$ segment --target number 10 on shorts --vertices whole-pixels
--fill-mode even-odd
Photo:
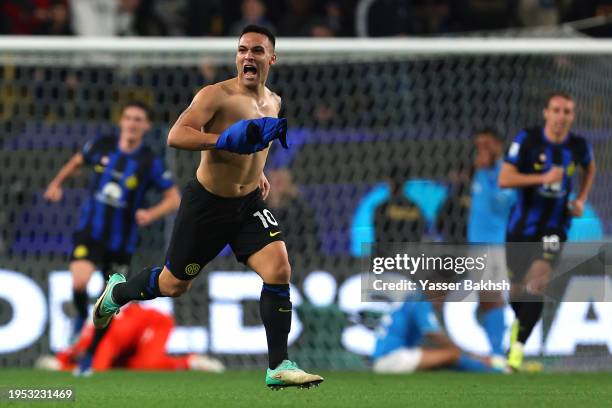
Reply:
[[[269,228],[269,224],[273,225],[274,226],[278,226],[278,222],[277,222],[272,214],[268,209],[264,209],[263,211],[258,211],[253,214],[253,216],[258,217],[261,221],[265,229]]]

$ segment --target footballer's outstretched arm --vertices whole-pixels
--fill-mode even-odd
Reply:
[[[84,163],[84,159],[83,154],[79,152],[72,156],[72,157],[60,170],[54,178],[49,184],[44,194],[44,198],[50,201],[55,202],[60,201],[63,195],[62,186],[63,182],[70,177],[75,174]]]
[[[169,132],[167,142],[168,146],[181,149],[196,151],[209,150],[214,148],[220,134],[208,133],[203,132],[202,128],[213,118],[219,107],[219,101],[221,97],[221,90],[218,86],[212,85],[204,88],[198,92],[189,106],[179,117]]]

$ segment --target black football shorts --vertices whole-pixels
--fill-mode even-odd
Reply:
[[[127,275],[131,260],[131,254],[124,251],[115,251],[108,249],[104,242],[92,238],[87,231],[76,231],[73,237],[73,248],[70,259],[72,261],[86,260],[91,262],[104,274],[106,278],[115,273],[119,273]]]
[[[506,238],[506,261],[510,278],[512,282],[519,282],[523,280],[527,273],[532,263],[536,260],[543,260],[549,262],[553,268],[558,265],[563,248],[563,244],[567,241],[567,235],[563,229],[551,229],[529,236],[513,234],[508,234]],[[531,244],[517,244],[518,243],[533,243]]]
[[[193,279],[228,243],[239,262],[246,263],[250,256],[272,242],[282,240],[282,233],[278,223],[263,201],[259,188],[244,196],[228,198],[218,196],[206,190],[196,178],[187,184],[183,192],[181,203],[177,214],[170,244],[166,256],[166,266],[176,278],[183,280]]]

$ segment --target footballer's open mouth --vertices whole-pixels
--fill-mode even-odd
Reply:
[[[257,68],[255,65],[249,64],[245,64],[243,67],[243,73],[246,79],[247,78],[254,78],[257,74]]]

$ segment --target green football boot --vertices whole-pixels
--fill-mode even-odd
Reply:
[[[518,341],[519,321],[515,320],[512,325],[511,329],[510,346],[507,362],[508,366],[515,372],[520,371],[523,363],[524,355],[524,345]]]
[[[266,384],[270,389],[277,390],[289,387],[295,387],[303,389],[307,389],[312,387],[316,387],[323,382],[323,377],[313,374],[306,373],[297,366],[297,364],[289,360],[284,360],[274,369],[267,369],[266,378]]]
[[[94,307],[93,314],[93,322],[96,329],[101,329],[107,327],[114,315],[118,313],[121,306],[116,304],[113,300],[111,294],[113,289],[117,284],[126,282],[125,277],[119,273],[115,273],[110,277],[102,294],[98,299]]]

